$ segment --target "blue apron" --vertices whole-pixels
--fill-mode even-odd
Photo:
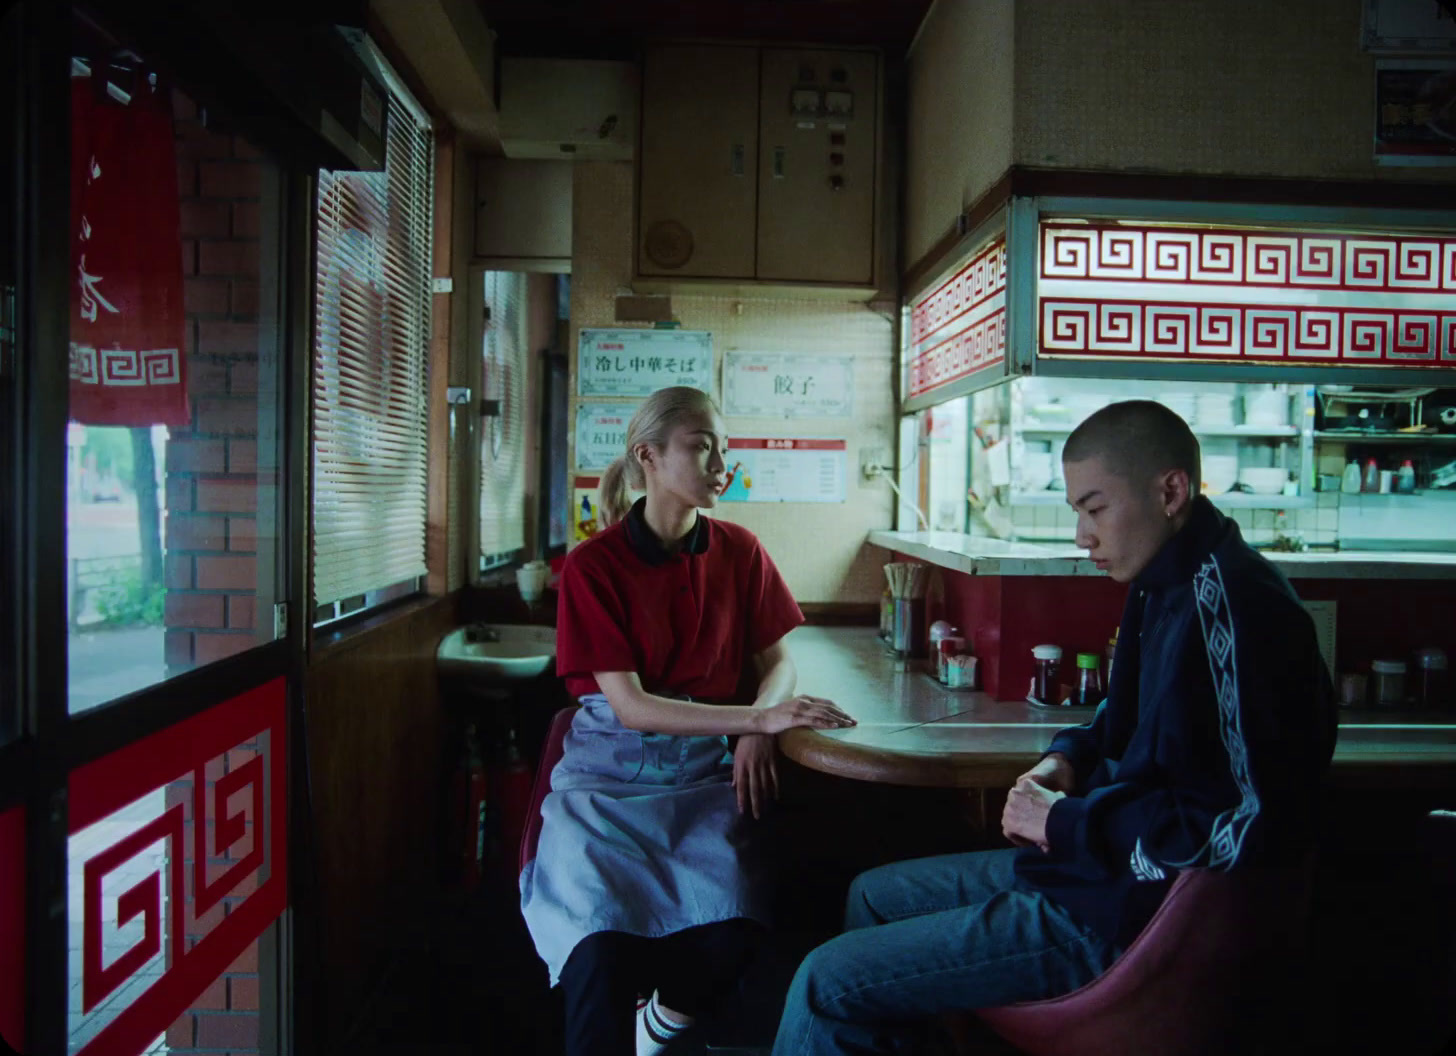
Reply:
[[[747,829],[731,785],[732,761],[724,737],[643,734],[623,727],[603,694],[583,696],[542,805],[542,825],[536,857],[519,877],[523,916],[554,987],[572,950],[586,936],[604,930],[655,938],[697,925],[743,916],[768,922],[753,880]]]

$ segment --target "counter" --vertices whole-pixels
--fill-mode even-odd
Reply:
[[[869,532],[868,543],[947,569],[977,576],[1106,576],[1086,556],[1085,551],[1071,546],[1017,542],[951,532],[880,531]],[[1262,549],[1263,554],[1289,578],[1405,580],[1456,579],[1456,553],[1369,551],[1307,551],[1294,554]]]
[[[946,689],[918,669],[908,669],[885,649],[873,627],[800,627],[787,639],[799,672],[799,691],[832,699],[860,721],[856,727],[831,731],[798,729],[779,734],[779,743],[786,756],[811,768],[851,778],[891,784],[1002,790],[1037,760],[1057,730],[1090,719],[1093,708],[1041,708],[1024,701],[1000,701],[987,694]],[[1456,781],[1456,714],[1428,715],[1342,711],[1333,769],[1337,784],[1393,783],[1425,784]]]

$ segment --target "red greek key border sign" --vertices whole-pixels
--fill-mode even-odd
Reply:
[[[955,273],[912,305],[908,396],[919,396],[1004,361],[1006,348],[1006,247],[1004,238],[998,238],[977,253]]]
[[[1038,289],[1039,353],[1044,356],[1129,357],[1283,363],[1304,361],[1346,366],[1456,367],[1456,237],[1350,235],[1303,231],[1086,225],[1047,221],[1042,224]]]
[[[19,807],[0,811],[0,1036],[15,1049],[23,1049],[25,1028],[26,892],[26,866],[25,811]]]
[[[169,1026],[278,917],[287,900],[286,683],[281,677],[75,771],[70,776],[70,824],[75,884],[77,843],[83,848],[81,914],[81,1012],[105,1018],[105,1024],[80,1051],[87,1056],[138,1053]],[[137,821],[133,808],[140,800],[156,805]]]

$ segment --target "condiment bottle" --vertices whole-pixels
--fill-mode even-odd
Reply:
[[[1362,491],[1370,493],[1380,492],[1380,471],[1374,458],[1368,460],[1365,468],[1362,485]]]
[[[1106,682],[1103,689],[1110,690],[1114,658],[1120,631],[1120,627],[1114,628],[1114,633],[1108,640],[1106,652]]]
[[[1372,675],[1371,693],[1373,707],[1390,709],[1399,708],[1405,701],[1405,681],[1407,666],[1403,660],[1374,660],[1371,665]]]
[[[1417,705],[1423,708],[1439,709],[1449,706],[1451,702],[1448,678],[1448,659],[1444,650],[1432,647],[1419,650],[1416,655],[1416,677],[1415,692]]]
[[[1077,653],[1076,660],[1078,678],[1071,701],[1076,706],[1095,706],[1100,703],[1103,697],[1099,667],[1099,657],[1094,653]]]
[[[1033,647],[1034,669],[1032,696],[1038,701],[1045,704],[1056,704],[1059,691],[1059,671],[1062,649],[1055,645],[1044,644]]]
[[[1411,459],[1406,459],[1397,473],[1394,490],[1398,493],[1409,494],[1415,492],[1415,475]]]

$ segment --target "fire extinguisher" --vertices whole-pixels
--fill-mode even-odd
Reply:
[[[481,878],[485,859],[487,810],[487,773],[474,724],[466,727],[464,752],[457,774],[456,803],[464,807],[459,817],[460,826],[457,830],[456,844],[461,864],[460,876],[462,885],[468,890],[476,888]]]
[[[511,729],[508,734],[503,764],[497,776],[495,799],[500,812],[501,834],[505,859],[514,864],[531,805],[533,778],[532,769],[524,759],[517,744],[515,730]]]

